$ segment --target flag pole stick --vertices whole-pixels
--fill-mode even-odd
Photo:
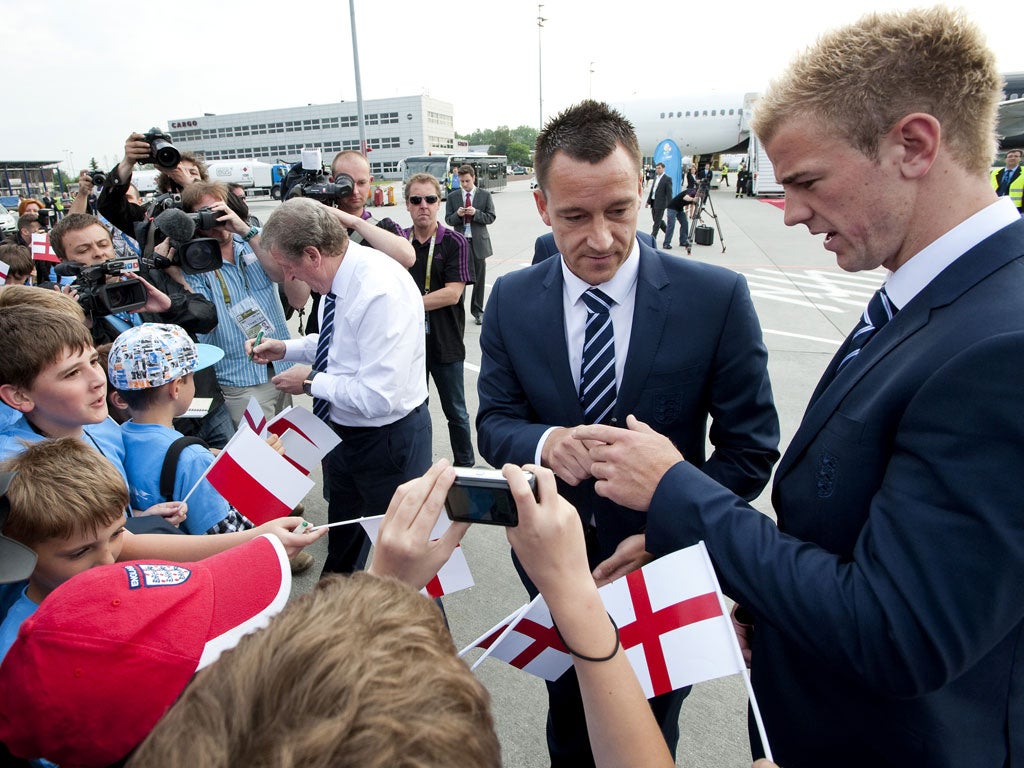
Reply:
[[[517,615],[521,613],[526,604],[517,609],[510,615],[499,621],[460,651],[456,655],[461,658],[469,651],[476,647],[486,638],[501,626],[514,620]]]
[[[363,517],[355,519],[339,521],[332,523],[322,524],[308,529],[310,533],[316,532],[322,529],[327,529],[340,526],[382,519],[385,515],[380,515]]]
[[[180,501],[183,503],[189,498],[216,465],[222,455],[227,452],[230,447],[242,433],[243,429],[251,432],[252,431],[244,421],[243,421],[234,435],[229,440],[196,482]]]
[[[749,671],[743,658],[739,644],[719,583],[704,542],[700,541],[697,545],[701,548],[704,558],[705,564],[714,583],[717,597],[721,607],[722,615],[728,619],[729,634],[732,641],[731,645],[743,678],[751,708],[765,755],[770,760],[774,762],[760,711],[750,678]]]
[[[543,597],[539,593],[532,601],[519,610],[506,629],[485,651],[470,668],[470,671],[474,671],[492,652],[515,628],[524,615]]]

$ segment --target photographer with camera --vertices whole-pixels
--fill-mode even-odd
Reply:
[[[256,398],[268,419],[291,404],[291,395],[277,390],[270,379],[291,367],[291,363],[254,364],[245,350],[245,342],[262,331],[266,337],[281,339],[290,339],[282,306],[275,283],[283,283],[288,302],[294,307],[304,306],[309,297],[309,286],[300,281],[285,281],[284,271],[260,246],[260,230],[243,221],[227,203],[230,193],[224,183],[199,181],[187,186],[182,194],[182,204],[187,211],[205,213],[208,220],[196,226],[200,234],[214,239],[219,246],[223,263],[218,269],[198,274],[186,274],[185,279],[192,290],[210,300],[216,307],[220,323],[212,332],[201,336],[200,341],[224,349],[225,356],[214,368],[233,421],[238,424],[251,396]]]
[[[207,169],[202,160],[190,153],[181,153],[173,147],[168,136],[154,128],[145,134],[134,132],[125,140],[125,157],[100,183],[103,187],[97,203],[99,212],[116,227],[131,236],[135,236],[135,223],[146,221],[146,207],[129,201],[126,195],[136,163],[152,163],[162,170],[157,180],[158,190],[163,193],[179,193],[192,182],[208,180]]]

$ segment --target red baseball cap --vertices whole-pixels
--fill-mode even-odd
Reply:
[[[65,768],[101,767],[121,760],[140,744],[198,671],[216,660],[222,652],[235,646],[241,637],[264,626],[287,604],[292,576],[286,552],[277,536],[265,535],[204,560],[185,564],[150,561],[111,564],[84,571],[54,590],[24,624],[0,667],[0,740],[16,757],[49,759]]]

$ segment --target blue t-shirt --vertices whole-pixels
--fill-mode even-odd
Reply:
[[[5,430],[16,421],[23,415],[18,411],[12,408],[5,403],[0,403],[0,432]]]
[[[105,420],[97,424],[84,425],[81,439],[96,449],[114,465],[128,483],[124,467],[125,451],[120,426],[108,416]],[[34,430],[23,414],[19,419],[0,432],[0,460],[5,460],[21,453],[24,449],[22,442],[35,443],[46,438]]]
[[[160,494],[160,477],[164,460],[171,444],[182,436],[180,432],[159,424],[139,424],[129,420],[121,426],[126,456],[125,464],[133,509],[145,509],[160,502],[183,499],[214,460],[213,454],[203,446],[189,445],[181,452],[176,470],[173,499],[167,499]],[[179,527],[190,534],[203,534],[227,517],[231,505],[204,479],[188,500],[188,514]]]
[[[39,605],[26,596],[27,584],[21,591],[19,598],[9,609],[6,616],[0,626],[0,664],[16,639],[20,625],[37,610]]]

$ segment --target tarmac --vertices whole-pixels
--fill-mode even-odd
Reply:
[[[850,274],[840,270],[818,236],[811,236],[804,227],[786,228],[778,201],[734,197],[734,188],[724,187],[711,192],[712,209],[705,209],[704,222],[717,228],[712,246],[693,246],[691,258],[718,264],[742,273],[748,282],[769,352],[769,370],[782,430],[781,451],[789,443],[819,376],[885,276],[884,271]],[[693,768],[747,768],[752,764],[747,734],[747,700],[742,678],[737,675],[696,685],[683,705],[677,765]],[[503,530],[477,525],[467,533],[462,544],[476,583],[474,587],[443,598],[455,646],[460,649],[528,600],[513,568]],[[490,658],[475,671],[491,694],[493,714],[507,768],[534,768],[548,764],[545,740],[546,691],[542,680]],[[487,262],[488,286],[505,273],[530,265],[535,238],[548,231],[536,211],[528,178],[519,178],[495,196],[497,220],[489,227],[495,253]],[[480,363],[479,328],[470,321],[466,329],[466,396],[472,422],[478,407],[476,381]],[[451,457],[446,424],[435,396],[429,404],[434,426],[433,457]],[[293,596],[307,592],[316,581],[327,548],[325,539],[308,548],[317,560],[316,567],[294,579]],[[320,476],[316,486],[305,499],[306,517],[315,524],[327,520]],[[389,217],[404,227],[412,222],[403,204],[370,209],[376,218]],[[265,221],[278,203],[250,201],[251,211]],[[753,506],[770,515],[770,485]],[[651,231],[651,212],[644,207],[639,214],[639,230]],[[674,244],[671,255],[687,258],[685,250]],[[302,396],[295,401],[311,409],[310,399]],[[395,182],[395,198],[401,202],[401,183]],[[470,664],[481,652],[473,650],[466,656]],[[297,320],[288,322],[294,335]]]

